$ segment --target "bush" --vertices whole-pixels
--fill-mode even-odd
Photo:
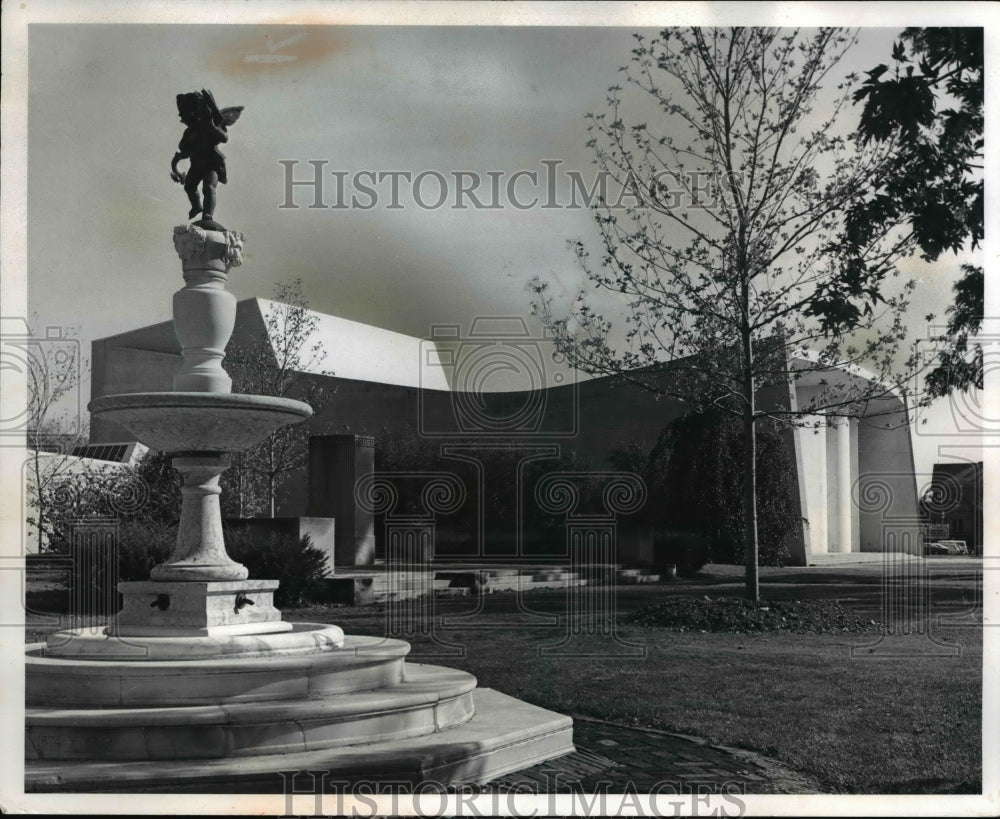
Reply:
[[[743,465],[743,444],[742,428],[738,420],[719,413],[700,413],[679,417],[664,429],[648,460],[646,478],[652,500],[647,505],[650,524],[666,530],[704,533],[708,538],[707,561],[718,563],[740,563],[744,562]],[[787,542],[797,524],[791,476],[794,472],[780,429],[775,424],[762,422],[757,433],[757,497],[759,565],[782,566],[788,559]]]
[[[31,511],[28,516],[29,525],[38,528],[39,502],[44,503],[44,520],[41,525],[48,540],[46,551],[65,554],[69,552],[75,526],[94,517],[113,518],[120,522],[122,536],[128,538],[130,551],[141,560],[143,535],[158,543],[163,528],[176,527],[181,509],[181,477],[170,465],[170,457],[151,449],[136,465],[113,470],[84,467],[84,472],[55,476],[44,486],[44,498],[39,500],[37,490],[29,501]]]
[[[119,546],[118,550],[119,566],[119,575],[122,581],[144,581],[149,579],[149,573],[153,567],[167,560],[174,548],[176,537],[176,528],[156,524],[131,522],[119,524]]]
[[[312,544],[311,538],[307,535],[299,539],[292,535],[253,529],[231,531],[227,537],[227,550],[232,559],[245,565],[254,579],[280,579],[280,585],[274,596],[275,605],[279,607],[294,606],[315,601],[320,592],[323,578],[328,574],[326,554]]]
[[[702,598],[684,597],[669,600],[633,611],[622,618],[624,623],[679,631],[749,633],[785,632],[818,634],[822,633],[865,632],[879,631],[884,628],[875,621],[859,615],[835,600],[768,601],[754,602],[739,598],[706,596]]]
[[[676,564],[678,576],[690,577],[698,573],[710,559],[710,540],[705,534],[695,531],[686,531],[662,529],[654,529],[653,538],[654,560],[658,567],[668,564]]]
[[[277,579],[281,583],[273,598],[278,607],[298,605],[312,601],[321,594],[321,582],[328,572],[325,553],[313,545],[308,534],[300,540],[291,535],[256,530],[226,532],[227,551],[232,559],[246,566],[252,579]],[[175,545],[176,529],[158,525],[127,523],[119,527],[119,577],[125,581],[148,581],[150,569],[167,560]]]

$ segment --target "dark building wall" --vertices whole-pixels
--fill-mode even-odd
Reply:
[[[92,398],[124,393],[172,391],[173,379],[181,361],[179,353],[172,353],[133,348],[117,344],[113,338],[94,342],[92,346]],[[91,418],[90,442],[99,443],[132,440],[132,434],[118,424],[111,423],[98,415]]]
[[[971,552],[982,553],[983,537],[983,462],[964,463],[938,463],[933,466],[932,482],[938,485],[937,499],[926,509],[932,522],[945,522],[948,526],[950,539],[963,540]]]
[[[315,375],[302,376],[323,386],[327,399],[306,423],[309,435],[358,434],[379,437],[388,432],[412,431],[441,444],[474,441],[559,447],[562,453],[574,452],[597,468],[605,468],[608,452],[632,443],[645,452],[651,451],[663,429],[683,412],[680,402],[649,392],[621,378],[607,377],[530,392],[471,394]],[[136,332],[94,342],[93,355],[95,363],[92,396],[120,393],[172,390],[172,378],[180,364],[180,351],[169,322]],[[308,515],[308,470],[304,467],[288,475],[279,488],[277,512],[280,517],[299,517]],[[264,334],[264,325],[254,302],[240,302],[233,342],[238,343],[244,334]],[[128,433],[97,418],[92,426],[93,442],[128,440]],[[762,391],[758,401],[784,407],[788,405],[787,389]],[[801,533],[790,547],[794,555],[802,552]],[[787,437],[791,463],[795,463],[790,433]],[[650,498],[648,503],[663,503],[669,500]],[[136,344],[159,348],[141,350]],[[797,475],[789,476],[793,489]]]
[[[650,452],[664,427],[680,415],[683,408],[678,401],[658,396],[620,378],[607,377],[530,392],[470,394],[327,376],[305,375],[322,384],[330,398],[307,423],[309,435],[356,434],[378,438],[388,432],[411,430],[443,445],[470,440],[559,447],[564,452],[574,451],[597,468],[604,468],[609,451],[630,444]],[[906,409],[896,398],[887,403],[889,414],[858,425],[856,470],[859,496],[873,495],[881,485],[888,487],[889,499],[887,508],[862,507],[856,539],[861,550],[881,550],[886,520],[912,520],[918,516],[909,429],[895,423]],[[116,393],[171,390],[173,376],[179,366],[180,354],[170,321],[93,343],[92,396]],[[288,477],[279,492],[278,514],[284,516],[305,516],[308,508],[308,471],[304,468]],[[262,338],[265,328],[258,304],[251,300],[239,303],[233,344],[250,337]],[[786,409],[790,406],[789,389],[781,386],[760,390],[758,406]],[[94,418],[91,437],[95,443],[128,440],[127,432]],[[792,470],[789,479],[794,504],[801,507],[793,436],[790,431],[784,434]],[[795,564],[807,560],[801,531],[788,544]],[[651,499],[650,503],[666,503],[670,499]],[[669,370],[658,377],[670,378]]]
[[[461,442],[514,443],[535,446],[558,446],[563,453],[572,451],[600,467],[611,449],[629,443],[638,443],[646,452],[653,448],[662,429],[682,412],[678,403],[657,397],[637,387],[608,378],[546,390],[535,396],[527,393],[487,393],[482,410],[475,409],[479,396],[333,378],[322,378],[325,387],[333,390],[332,398],[307,422],[311,436],[347,432],[372,435],[377,439],[386,432],[415,431],[442,445]],[[306,515],[308,488],[305,470],[290,476],[282,486],[279,503],[280,515]],[[506,432],[491,420],[523,418]],[[524,412],[524,407],[536,408],[538,412]]]
[[[914,461],[909,427],[905,424],[906,406],[899,398],[888,398],[878,402],[872,402],[871,416],[861,420],[858,426],[858,483],[852,492],[853,501],[858,504],[860,523],[859,542],[861,551],[882,551],[887,543],[904,544],[912,554],[921,550],[917,537],[920,516],[914,476]]]

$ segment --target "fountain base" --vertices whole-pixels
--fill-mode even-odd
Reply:
[[[139,636],[65,631],[27,649],[25,788],[26,792],[288,792],[287,776],[293,771],[328,771],[330,784],[362,781],[412,785],[479,783],[572,751],[572,720],[477,685],[475,676],[453,669],[404,662],[410,646],[401,640],[346,635],[335,625],[283,622],[286,632],[193,636]]]
[[[185,287],[174,296],[174,325],[183,356],[174,391],[102,396],[89,402],[91,415],[123,427],[147,446],[168,454],[184,480],[176,546],[166,562],[152,569],[150,582],[120,583],[125,605],[112,626],[105,630],[68,629],[26,649],[25,791],[32,792],[303,792],[287,778],[298,772],[327,772],[335,789],[360,778],[370,784],[479,783],[572,751],[572,720],[476,685],[473,675],[449,668],[404,663],[410,645],[395,639],[347,636],[335,625],[284,622],[271,600],[278,581],[248,580],[248,570],[227,556],[221,521],[219,477],[229,465],[229,454],[253,448],[281,427],[303,421],[313,413],[308,404],[285,398],[229,393],[231,382],[221,363],[235,322],[235,299],[224,290],[229,268],[241,263],[243,235],[205,222],[175,227],[174,243],[183,264]]]

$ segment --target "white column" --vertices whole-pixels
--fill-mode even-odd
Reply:
[[[851,445],[851,434],[850,421],[846,419],[836,419],[832,421],[835,430],[836,446],[837,523],[837,534],[833,550],[837,552],[852,552]]]
[[[827,482],[826,421],[821,415],[809,416],[810,421],[817,423],[817,428],[805,428],[796,431],[801,435],[802,469],[803,474],[800,479],[805,481],[805,514],[809,522],[810,550],[812,554],[824,554],[829,552]]]

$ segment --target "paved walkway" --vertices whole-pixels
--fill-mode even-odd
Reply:
[[[636,728],[583,717],[574,717],[574,735],[575,753],[495,780],[486,787],[486,791],[536,793],[595,792],[619,793],[630,791],[637,793],[816,793],[822,791],[817,783],[775,761],[748,751],[711,745],[701,739],[650,729]]]

